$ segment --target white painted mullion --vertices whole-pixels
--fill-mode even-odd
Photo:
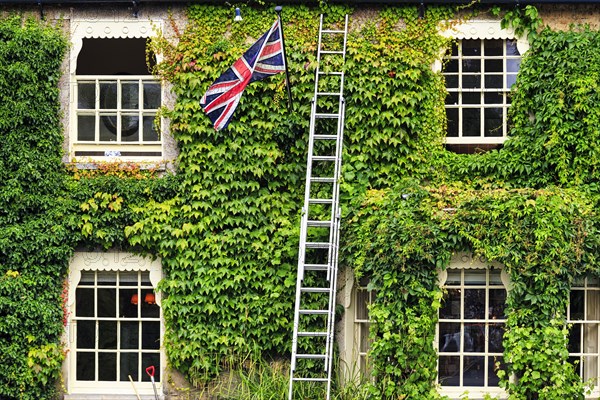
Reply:
[[[94,143],[100,143],[100,104],[100,80],[97,78],[94,79],[95,89],[95,94],[94,117]]]

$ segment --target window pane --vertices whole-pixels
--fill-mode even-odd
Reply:
[[[98,349],[117,349],[117,321],[98,321]]]
[[[142,324],[142,349],[160,349],[160,322],[156,322],[144,321]]]
[[[485,305],[485,289],[465,289],[464,307],[465,319],[484,319],[486,314]]]
[[[143,302],[141,304],[141,316],[147,318],[158,318],[160,314],[159,306],[156,303],[156,297],[155,293],[151,290],[144,289],[141,292]]]
[[[77,84],[78,92],[78,108],[83,109],[95,109],[95,82],[80,82]]]
[[[98,367],[98,379],[101,381],[115,381],[117,376],[116,372],[117,362],[117,357],[116,353],[102,353],[102,352],[98,354],[99,369]]]
[[[584,320],[584,290],[572,290],[570,293],[570,304],[569,308],[570,312],[570,320]]]
[[[460,317],[461,289],[448,289],[446,294],[441,308],[440,307],[439,315],[441,319],[459,319]]]
[[[446,62],[444,68],[444,72],[449,73],[458,73],[459,71],[458,65],[459,67],[458,60],[456,59],[452,59],[447,61]]]
[[[98,317],[116,317],[116,289],[98,288],[97,292],[98,298],[97,300],[98,304]]]
[[[569,333],[569,337],[568,348],[569,353],[581,353],[581,324],[573,324]]]
[[[473,89],[473,88],[477,89],[481,88],[481,75],[477,74],[479,75],[463,75],[462,78],[462,88],[467,89]]]
[[[142,353],[142,366],[143,370],[142,377],[142,381],[150,381],[150,378],[146,372],[146,368],[150,366],[155,366],[155,373],[154,378],[156,382],[160,382],[160,355],[157,353]]]
[[[480,72],[481,70],[481,60],[477,59],[463,59],[462,64],[462,68],[463,72]]]
[[[480,104],[481,102],[481,93],[477,92],[478,93],[468,92],[464,92],[462,95],[462,103],[465,104]]]
[[[486,73],[495,72],[503,72],[503,60],[501,59],[488,60],[490,59],[486,60],[485,61],[485,71]]]
[[[464,284],[472,286],[477,285],[477,286],[481,285],[485,285],[486,283],[487,276],[486,271],[482,270],[466,270],[465,273]]]
[[[144,286],[151,286],[151,282],[149,276],[149,272],[145,271],[143,272],[141,272],[141,277],[140,275],[141,281],[141,285]]]
[[[155,116],[143,116],[143,141],[147,142],[152,141],[159,141],[159,134],[154,124]]]
[[[448,92],[445,100],[445,104],[448,105],[457,105],[458,103],[458,92]]]
[[[101,117],[100,126],[100,141],[117,141],[117,118],[116,114],[110,115],[104,113]]]
[[[503,108],[486,108],[484,111],[485,120],[484,118],[484,137],[503,137]]]
[[[502,89],[503,87],[503,76],[500,74],[486,74],[485,77],[485,88],[495,88]]]
[[[484,42],[484,46],[485,56],[502,56],[503,54],[503,41],[501,40],[485,40]]]
[[[138,283],[138,272],[120,272],[119,275],[119,282],[121,286],[136,286]]]
[[[120,289],[119,293],[120,295],[119,314],[121,318],[134,318],[138,317],[138,309],[139,297],[137,289]]]
[[[95,330],[96,326],[96,322],[94,321],[81,320],[76,322],[77,326],[77,331],[76,345],[78,349],[91,349],[95,348],[95,340],[96,334]]]
[[[520,58],[518,59],[507,59],[506,64],[507,62],[507,67],[506,72],[515,73],[517,73],[518,72],[520,67],[521,60]]]
[[[481,114],[480,109],[463,109],[463,124],[462,135],[472,137],[481,136],[480,127],[480,122]]]
[[[455,323],[439,322],[439,352],[460,352],[461,328],[461,323]]]
[[[497,373],[498,369],[504,369],[503,361],[502,357],[498,356],[499,357],[488,357],[488,386],[499,386],[499,379]]]
[[[459,86],[459,82],[458,75],[447,75],[445,76],[446,86],[448,88],[458,88]]]
[[[516,82],[517,76],[516,74],[508,74],[506,75],[507,83],[507,88],[511,88]]]
[[[101,272],[103,273],[98,273],[98,285],[105,286],[116,286],[116,278],[117,276],[115,272]]]
[[[356,294],[356,319],[361,320],[367,320],[368,318],[369,292],[365,289],[357,289]]]
[[[94,317],[94,289],[80,288],[76,288],[76,316],[81,317]]]
[[[121,136],[122,134],[121,141],[139,141],[139,116],[127,115],[123,115],[121,118]]]
[[[95,380],[95,354],[92,352],[77,352],[76,361],[77,361],[76,374],[76,379],[83,381],[91,381]]]
[[[485,352],[485,325],[478,323],[476,324],[465,324],[464,329],[464,352]]]
[[[446,286],[457,285],[461,285],[462,279],[461,271],[456,269],[449,269],[447,273]]]
[[[495,92],[489,93],[491,92],[486,92],[484,95],[484,103],[487,104],[503,104],[503,94],[501,93]]]
[[[77,118],[77,140],[82,141],[95,141],[95,117],[93,116],[79,115]]]
[[[452,137],[458,137],[459,128],[459,119],[458,115],[459,111],[457,108],[446,108],[447,126],[447,136]]]
[[[111,82],[100,82],[100,109],[117,109],[117,83],[113,81]]]
[[[161,88],[159,83],[144,83],[144,109],[158,109],[161,104]]]
[[[485,357],[481,356],[465,356],[464,359],[463,386],[483,386],[485,373],[484,368]]]
[[[136,81],[132,82],[122,82],[121,87],[121,108],[130,110],[135,109],[133,110],[139,109],[139,83]]]
[[[462,39],[462,52],[463,56],[479,56],[481,52],[481,40],[477,39],[477,40],[464,39],[463,41]]]
[[[503,319],[506,317],[505,314],[506,290],[502,289],[489,289],[489,312],[488,317],[491,319]]]
[[[488,349],[490,353],[502,353],[504,349],[503,344],[504,324],[490,324],[488,328],[489,330],[489,338]]]
[[[121,322],[121,327],[120,348],[125,349],[139,349],[139,322],[135,321],[136,322]]]
[[[444,386],[460,386],[460,357],[456,356],[439,356],[439,383]]]
[[[120,358],[120,381],[128,381],[130,375],[134,382],[139,381],[139,368],[138,364],[139,354],[137,353],[121,353]]]
[[[506,40],[506,55],[509,56],[520,56],[520,54],[517,47],[517,41],[515,40]]]

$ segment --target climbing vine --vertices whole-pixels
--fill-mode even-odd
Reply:
[[[376,379],[368,388],[371,398],[437,399],[435,329],[444,293],[438,282],[438,271],[448,266],[452,253],[465,250],[503,264],[510,278],[504,346],[505,368],[498,371],[502,385],[513,399],[583,398],[585,387],[568,361],[566,311],[571,283],[579,276],[598,273],[598,141],[600,106],[598,95],[599,33],[586,28],[557,33],[548,29],[531,36],[531,49],[521,66],[511,105],[511,137],[500,150],[477,155],[458,155],[445,151],[444,78],[431,68],[450,43],[437,34],[439,22],[453,18],[454,9],[428,6],[422,19],[416,7],[353,8],[323,4],[284,7],[283,16],[294,107],[288,110],[283,75],[248,86],[228,130],[215,132],[198,106],[205,89],[269,28],[275,17],[270,6],[241,6],[244,23],[232,22],[230,7],[195,5],[188,9],[189,25],[184,29],[172,22],[177,42],[160,37],[151,43],[152,50],[164,57],[155,72],[170,82],[178,101],[165,113],[181,149],[176,176],[125,164],[103,164],[94,170],[64,168],[61,163],[62,142],[57,85],[66,42],[60,30],[40,22],[13,17],[0,20],[0,92],[4,93],[0,116],[0,294],[0,398],[51,399],[64,355],[60,339],[65,319],[63,288],[69,259],[75,249],[122,248],[160,255],[166,278],[160,283],[166,327],[165,347],[171,366],[185,373],[194,384],[202,384],[218,375],[234,356],[287,357],[291,338],[300,206],[302,201],[308,125],[314,78],[318,15],[327,10],[327,23],[337,24],[347,12],[352,14],[346,66],[346,122],[342,196],[344,214],[343,261],[359,275],[368,275],[377,298],[369,313],[373,321],[371,356]],[[505,23],[522,33],[539,31],[539,16],[532,6],[504,15]]]

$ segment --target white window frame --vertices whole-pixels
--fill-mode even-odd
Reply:
[[[144,82],[152,81],[161,85],[161,93],[160,104],[164,104],[165,96],[163,85],[159,79],[151,75],[134,76],[126,75],[76,75],[77,59],[83,46],[83,39],[97,38],[106,39],[117,39],[149,38],[155,35],[156,31],[162,30],[162,20],[151,21],[138,19],[134,20],[125,19],[103,20],[82,20],[74,19],[71,23],[71,46],[69,71],[70,75],[70,91],[69,132],[69,159],[74,162],[116,161],[129,162],[162,162],[165,157],[162,120],[160,122],[158,141],[144,141],[141,133],[138,141],[128,141],[120,140],[120,135],[112,142],[100,141],[98,136],[100,119],[103,113],[97,97],[95,108],[82,110],[78,109],[78,81],[116,81],[120,79],[130,81],[138,81],[140,85]],[[78,141],[78,116],[81,114],[96,116],[95,126],[95,141]],[[116,121],[119,125],[121,115],[137,115],[139,119],[140,129],[143,124],[143,116],[157,115],[158,109],[143,109],[143,90],[140,90],[140,108],[131,112],[125,112],[118,101],[117,108],[109,111],[113,115],[117,115]],[[76,152],[100,153],[104,155],[90,155],[76,156]],[[147,153],[157,153],[161,155],[149,155]],[[118,97],[121,92],[119,84]]]
[[[585,277],[575,281],[571,288],[571,298],[574,291],[578,291],[583,292],[584,306],[583,315],[580,319],[574,318],[571,314],[571,300],[567,309],[567,324],[571,325],[569,335],[574,334],[574,329],[578,324],[581,328],[579,333],[580,347],[580,352],[569,352],[569,358],[578,358],[580,362],[577,367],[580,375],[583,379],[590,373],[594,373],[595,377],[586,377],[590,380],[595,378],[596,382],[594,386],[590,388],[592,392],[586,394],[586,398],[597,399],[600,395],[600,278]],[[582,362],[585,357],[594,358],[596,361],[595,374],[592,370],[585,374],[586,363]],[[585,341],[586,335],[596,335],[595,341]],[[592,301],[596,303],[595,309],[591,309],[590,304]],[[589,283],[592,278],[595,282],[595,285]],[[588,380],[584,379],[584,384]]]
[[[490,269],[500,270],[500,274],[502,285],[491,285],[488,279],[485,285],[477,286],[466,286],[471,289],[483,288],[486,289],[486,302],[489,300],[488,293],[489,288],[504,288],[508,293],[510,290],[510,284],[508,275],[499,263],[493,262],[489,262],[482,257],[475,257],[471,254],[462,252],[454,254],[447,268],[439,272],[439,286],[444,287],[448,277],[448,270],[461,271],[461,275],[464,271],[472,270],[487,271],[489,276]],[[452,399],[458,399],[466,393],[468,393],[469,399],[483,399],[485,395],[490,395],[502,399],[508,398],[505,390],[499,387],[487,386],[488,387],[465,386],[441,386],[438,381],[438,392]],[[439,355],[461,355],[461,364],[464,356],[482,356],[480,355],[489,356],[497,353],[491,353],[487,351],[483,353],[474,353],[462,351],[445,354],[439,350],[439,322],[452,322],[461,324],[461,331],[464,323],[475,322],[481,322],[477,321],[466,320],[462,319],[440,319],[436,327],[436,333],[434,346]],[[453,285],[452,288],[457,288],[464,291],[465,286],[463,281],[460,286]],[[495,322],[506,322],[503,318],[502,320],[492,320]],[[487,313],[485,323],[489,323]],[[461,310],[465,304],[461,303]],[[461,343],[464,340],[461,334]],[[487,349],[487,336],[486,338],[486,349]]]
[[[522,58],[529,48],[529,44],[526,37],[517,37],[512,29],[502,29],[500,25],[500,21],[490,20],[472,20],[462,23],[449,23],[451,27],[441,32],[442,36],[459,40],[469,39],[488,40],[516,40],[519,53]],[[503,132],[502,136],[494,137],[483,137],[483,127],[485,122],[484,113],[484,106],[481,102],[480,105],[482,118],[481,119],[480,136],[461,136],[460,131],[462,120],[459,120],[459,137],[454,137],[446,136],[446,144],[472,145],[483,144],[502,144],[507,138],[507,122],[506,117],[509,105],[506,101],[506,96],[505,94],[503,104],[496,108],[503,108],[503,122],[502,126]],[[442,62],[435,64],[434,69],[438,71],[442,70]],[[483,93],[485,89],[469,89],[467,91]],[[506,69],[502,72],[504,84],[506,85]],[[455,90],[459,96],[463,90],[459,84],[459,88]],[[505,61],[506,55],[500,58]],[[482,60],[486,60],[484,56],[480,56]],[[457,105],[456,109],[463,106]],[[502,65],[507,65],[504,61]]]
[[[371,321],[368,314],[369,307],[374,301],[377,292],[367,289],[367,285],[368,279],[364,279],[355,287],[354,294],[354,331],[354,343],[356,347],[356,362],[359,378],[363,378],[372,379],[372,367],[370,363],[368,352],[371,346],[370,331]]]
[[[69,314],[65,332],[68,350],[65,362],[66,376],[65,380],[66,386],[65,399],[92,398],[93,395],[101,396],[112,395],[122,395],[131,394],[133,389],[131,382],[81,381],[76,380],[76,343],[77,327],[75,315],[76,289],[80,281],[82,272],[87,271],[101,272],[108,271],[118,272],[133,271],[148,272],[151,284],[154,290],[162,277],[162,269],[160,260],[139,256],[128,252],[111,251],[107,252],[76,252],[71,260],[68,281],[67,309]],[[161,309],[160,316],[160,335],[161,339],[160,358],[160,368],[155,371],[156,386],[158,393],[162,393],[165,374],[166,359],[162,345],[162,339],[164,335],[164,322]],[[154,395],[154,390],[151,382],[134,382],[135,387],[140,395]],[[161,301],[161,293],[155,291],[155,301],[160,307]]]

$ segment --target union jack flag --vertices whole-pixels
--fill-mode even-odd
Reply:
[[[269,31],[268,31],[210,86],[200,101],[200,105],[213,123],[215,130],[220,130],[227,127],[245,89],[248,84],[285,71],[285,61],[280,23],[278,18]]]

